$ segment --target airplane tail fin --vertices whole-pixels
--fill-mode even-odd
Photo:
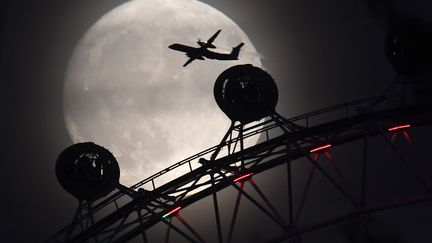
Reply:
[[[244,44],[245,43],[241,43],[237,46],[232,48],[232,51],[230,55],[234,58],[232,59],[238,59],[238,56],[241,49]]]

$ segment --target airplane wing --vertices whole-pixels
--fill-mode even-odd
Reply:
[[[169,48],[175,50],[188,53],[191,52],[193,52],[197,50],[197,48],[192,47],[176,43],[171,45],[170,44]]]
[[[208,39],[206,43],[208,44],[212,44],[212,43],[216,38],[221,31],[220,28],[215,34]]]
[[[185,67],[193,61],[196,59],[194,58],[189,58],[187,62],[182,66]]]

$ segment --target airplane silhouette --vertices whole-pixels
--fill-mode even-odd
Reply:
[[[219,53],[208,50],[209,48],[212,49],[217,47],[212,44],[216,38],[221,31],[222,30],[218,30],[215,34],[208,39],[207,42],[203,42],[199,39],[197,43],[201,47],[193,47],[175,43],[169,46],[169,48],[178,51],[185,52],[185,55],[189,58],[187,62],[182,66],[185,67],[193,61],[197,59],[201,60],[205,60],[205,58],[209,59],[224,60],[238,60],[238,56],[241,48],[245,43],[241,43],[235,47],[233,47],[231,53]]]

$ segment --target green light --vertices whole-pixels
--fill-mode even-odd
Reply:
[[[162,218],[165,218],[179,211],[181,208],[180,206],[179,206],[175,208],[162,216]]]

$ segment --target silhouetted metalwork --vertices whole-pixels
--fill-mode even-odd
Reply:
[[[78,194],[80,201],[74,221],[51,237],[47,242],[126,242],[139,237],[142,242],[205,242],[215,239],[219,242],[236,242],[236,233],[241,216],[240,211],[242,199],[247,200],[277,232],[268,233],[262,242],[301,242],[301,235],[350,219],[360,219],[360,230],[349,233],[351,238],[358,234],[365,239],[373,239],[368,230],[369,218],[378,212],[404,206],[432,201],[432,175],[413,150],[410,131],[432,124],[432,101],[428,99],[407,99],[411,94],[399,91],[399,86],[381,96],[341,104],[287,119],[278,114],[275,110],[278,94],[276,85],[270,75],[261,69],[250,65],[238,65],[225,70],[216,80],[214,90],[216,102],[233,122],[219,144],[174,164],[128,188],[118,185],[109,188],[112,192],[103,197],[109,189],[103,187],[99,191],[94,187],[89,196]],[[393,162],[390,166],[402,165],[407,178],[415,188],[412,192],[385,197],[380,185],[389,178],[382,175],[390,156]],[[334,214],[316,214],[314,220],[310,220],[308,204],[317,187],[313,182],[318,176],[333,192],[325,195],[341,205]],[[183,213],[195,203],[209,197],[213,212],[205,212],[215,223],[214,235],[208,236]],[[94,152],[111,161],[116,161],[97,145],[92,144],[91,149],[80,149],[60,156],[62,163],[72,168],[81,166],[81,159],[86,172],[94,173],[92,163],[87,162],[87,158],[94,159]],[[268,195],[259,180],[261,173],[276,170],[284,173],[287,182],[277,185],[286,196],[286,201],[281,204]],[[358,177],[353,178],[346,166],[340,163],[336,152],[348,145],[353,145],[358,152]],[[86,184],[95,177],[87,176],[74,177],[73,170],[65,170],[68,176],[58,176],[64,188],[75,195],[81,186],[65,186],[61,180],[74,182],[82,180]],[[234,206],[228,210],[220,204],[220,194],[228,188],[234,189],[235,194],[233,198]],[[151,235],[152,229],[164,226],[164,234]],[[372,153],[370,144],[374,144],[373,149],[380,148],[381,152]],[[172,172],[181,174],[171,181]],[[398,174],[392,184],[402,180]],[[299,170],[300,165],[309,165],[303,171]],[[383,158],[376,159],[376,154],[384,154]],[[295,176],[302,171],[302,180]],[[114,172],[114,182],[119,179]],[[413,86],[423,84],[412,82]]]
[[[147,240],[147,230],[159,223],[167,225],[167,230],[176,232],[188,242],[205,242],[204,237],[180,215],[183,209],[204,198],[212,196],[217,229],[219,242],[230,242],[236,229],[237,212],[240,206],[240,198],[244,197],[269,218],[282,233],[268,242],[279,242],[288,239],[295,239],[305,233],[351,218],[397,207],[424,202],[432,200],[430,175],[418,174],[422,167],[415,161],[409,161],[400,153],[400,149],[394,145],[397,137],[405,137],[408,129],[428,124],[432,121],[432,112],[429,106],[410,106],[382,109],[386,100],[380,97],[370,99],[338,105],[283,121],[281,123],[270,120],[260,122],[243,128],[243,136],[229,136],[219,145],[179,162],[131,187],[135,194],[128,194],[118,191],[96,202],[87,202],[88,209],[76,220],[82,224],[71,233],[68,226],[52,238],[70,242],[94,241],[99,242],[125,242],[140,234]],[[348,181],[346,173],[338,166],[330,152],[342,145],[358,140],[364,140],[363,146],[359,147],[363,154],[364,169],[368,163],[368,142],[377,136],[383,138],[389,146],[387,152],[395,153],[425,189],[420,195],[381,202],[373,199],[377,191],[376,185],[380,179],[380,170],[372,171],[369,176],[362,176],[360,190],[354,190]],[[305,212],[304,204],[311,192],[311,181],[315,174],[320,174],[341,194],[341,200],[352,206],[347,212],[311,223],[302,222],[302,216]],[[262,172],[276,168],[280,169],[284,164],[287,168],[287,191],[289,196],[288,215],[283,215],[260,189],[254,178]],[[218,201],[218,192],[230,186],[238,191],[235,209],[228,229],[220,230],[225,226],[219,221],[222,214]],[[295,194],[292,190],[296,185],[292,177],[295,164],[303,157],[311,166],[306,185],[301,194]],[[161,185],[157,184],[158,179],[169,175],[169,171],[190,168],[189,172],[167,183]],[[265,140],[253,146],[241,148],[240,142],[254,136],[264,136]],[[365,113],[356,113],[357,107],[366,107],[380,100],[380,105]],[[331,113],[338,114],[329,122],[319,123],[317,118]],[[401,120],[410,122],[410,128],[388,131],[399,125]],[[303,122],[304,128],[289,132],[290,124]],[[251,184],[257,193],[255,197],[243,187],[245,183]],[[319,158],[325,158],[332,165],[327,169]],[[241,126],[248,124],[238,124],[231,130],[238,133]],[[274,130],[282,131],[278,136],[270,137]],[[172,219],[178,219],[181,225],[175,225]],[[300,204],[294,204],[292,200],[300,200]],[[87,219],[90,223],[82,225]],[[139,188],[148,188],[145,192]],[[222,232],[229,233],[225,237]],[[330,148],[325,144],[332,144]]]
[[[201,60],[205,60],[205,58],[209,59],[224,60],[238,60],[238,56],[242,47],[245,43],[241,43],[234,47],[233,46],[231,53],[220,53],[208,50],[208,48],[217,48],[212,44],[221,30],[218,30],[207,42],[203,42],[199,39],[197,43],[201,46],[197,48],[181,44],[175,43],[169,46],[169,48],[178,51],[185,52],[185,55],[189,58],[187,62],[182,66],[184,67],[186,66],[196,59]]]
[[[56,165],[56,174],[59,182],[65,190],[80,200],[92,201],[104,196],[114,190],[115,185],[119,183],[120,172],[118,164],[113,155],[106,149],[100,146],[90,142],[75,144],[65,149],[58,157]]]

